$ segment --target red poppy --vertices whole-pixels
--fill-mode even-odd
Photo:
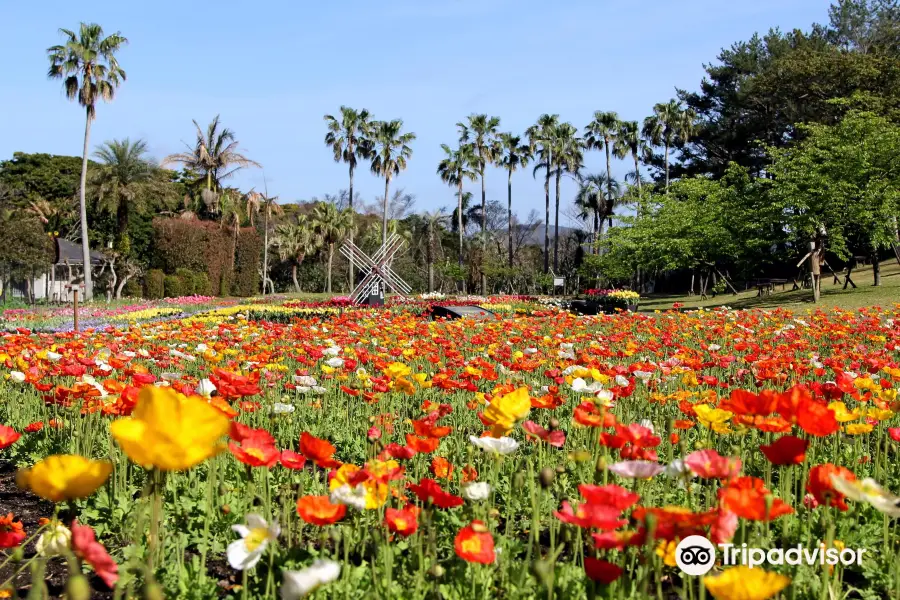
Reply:
[[[299,447],[300,453],[320,467],[328,469],[338,467],[341,463],[332,457],[336,450],[334,445],[327,441],[313,436],[304,431],[300,438]]]
[[[775,412],[778,406],[778,396],[776,392],[769,390],[763,390],[758,395],[748,391],[738,389],[732,391],[729,399],[725,400],[720,404],[719,408],[729,411],[737,415],[748,416],[760,416],[765,417],[770,415]]]
[[[431,464],[430,469],[435,478],[440,479],[448,479],[452,476],[453,466],[445,457],[433,457]]]
[[[385,448],[381,455],[399,460],[408,460],[415,456],[418,453],[413,449],[406,446],[401,446],[396,443],[390,443]]]
[[[844,496],[833,488],[832,476],[838,476],[850,481],[855,481],[856,477],[850,470],[828,463],[811,467],[809,474],[809,478],[806,489],[813,497],[818,504],[837,507],[842,511],[849,510]]]
[[[275,445],[275,440],[269,432],[263,429],[254,429],[241,440],[240,444],[233,441],[229,442],[229,450],[239,461],[253,467],[272,467],[277,463],[280,457],[280,453]]]
[[[595,547],[602,550],[609,549],[616,549],[620,550],[627,546],[643,544],[643,540],[641,535],[633,531],[608,531],[606,532],[596,533],[592,534]]]
[[[4,425],[0,425],[0,450],[8,447],[15,443],[22,436],[11,427]]]
[[[741,459],[736,457],[727,457],[721,456],[715,449],[706,449],[693,452],[684,458],[684,463],[696,474],[700,477],[710,479],[730,479],[737,476],[741,469],[742,463]]]
[[[738,517],[735,513],[725,510],[721,510],[716,519],[711,526],[709,538],[714,544],[722,544],[730,542],[733,538],[738,525]]]
[[[621,511],[613,506],[588,503],[581,504],[577,510],[573,509],[568,501],[562,501],[561,510],[552,513],[561,521],[583,528],[588,528],[608,530],[617,528],[626,524],[626,520],[620,518]]]
[[[496,557],[494,549],[494,541],[484,523],[478,520],[473,520],[471,524],[461,529],[454,540],[454,546],[456,554],[465,561],[483,564],[492,564]]]
[[[559,448],[563,447],[565,443],[566,433],[560,430],[549,431],[532,421],[529,420],[522,423],[522,427],[529,433],[544,441],[549,445]]]
[[[439,508],[446,509],[462,505],[464,501],[461,497],[451,494],[443,490],[435,480],[428,478],[424,478],[417,484],[408,484],[408,488],[424,503],[431,503]]]
[[[900,427],[896,428],[888,428],[888,432],[890,437],[894,441],[900,442]]]
[[[38,421],[28,424],[24,429],[25,432],[31,433],[41,431],[45,425],[42,421]]]
[[[305,456],[288,449],[286,449],[281,451],[280,460],[281,464],[286,468],[296,470],[303,469],[307,460]]]
[[[746,476],[734,479],[725,487],[719,490],[719,497],[724,507],[742,518],[759,521],[768,521],[794,512],[793,508],[774,496],[765,487],[764,482],[760,479]],[[771,499],[771,507],[767,509],[767,499]]]
[[[418,453],[430,453],[435,451],[438,447],[440,442],[440,438],[429,437],[423,438],[417,437],[412,434],[406,434],[406,438],[407,446],[409,447]]]
[[[760,450],[772,464],[777,465],[784,466],[803,463],[809,442],[791,435],[787,435],[779,438],[773,443],[769,445],[761,445]]]
[[[398,534],[403,537],[407,537],[415,533],[418,527],[418,517],[419,509],[414,506],[409,506],[403,509],[399,509],[387,508],[385,514],[385,524],[392,533]]]
[[[12,548],[20,545],[26,539],[26,535],[23,530],[22,522],[13,520],[13,514],[9,513],[6,517],[0,516],[0,548]]]
[[[299,516],[308,523],[321,526],[329,525],[341,520],[346,515],[346,506],[342,504],[332,504],[328,496],[304,496],[297,500],[297,511]]]
[[[584,566],[586,575],[593,581],[608,585],[617,580],[623,574],[623,569],[615,564],[594,557],[586,556],[584,559]]]
[[[444,426],[439,427],[435,424],[441,416],[438,412],[434,412],[424,418],[412,421],[413,428],[417,436],[424,437],[442,438],[452,432],[452,428]]]
[[[467,483],[476,481],[478,477],[478,473],[474,466],[470,465],[466,465],[461,472],[461,483]]]
[[[620,511],[620,512],[634,505],[641,497],[637,494],[629,491],[615,484],[611,484],[602,486],[586,484],[582,484],[578,486],[579,491],[588,503],[610,506]]]
[[[96,573],[110,588],[114,588],[119,577],[117,563],[112,559],[103,545],[96,541],[94,532],[91,527],[78,524],[77,520],[72,522],[71,533],[71,545],[74,552],[79,558],[91,565]]]

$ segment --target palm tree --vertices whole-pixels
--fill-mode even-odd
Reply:
[[[244,211],[242,207],[242,198],[240,193],[235,190],[229,188],[222,192],[219,204],[219,217],[220,227],[227,228],[231,231],[232,235],[231,263],[232,269],[235,267],[235,262],[238,238],[243,220]],[[223,295],[228,291],[222,291]]]
[[[534,167],[535,174],[541,169],[548,169],[548,182],[551,169],[555,177],[556,198],[554,228],[554,243],[553,258],[554,271],[558,270],[558,262],[560,187],[561,177],[565,172],[576,176],[581,168],[583,160],[583,142],[577,135],[577,128],[568,122],[556,125],[550,133],[549,144],[550,151],[547,155],[549,162],[543,160]],[[547,217],[549,222],[549,194],[548,196]],[[547,232],[545,228],[545,245],[547,242]]]
[[[382,244],[386,243],[388,229],[387,224],[388,216],[389,188],[392,178],[406,168],[408,160],[412,155],[412,150],[409,144],[417,138],[414,132],[402,133],[403,121],[399,119],[389,121],[376,121],[371,124],[371,171],[375,174],[385,178],[385,192],[383,200],[382,231]]]
[[[154,166],[145,156],[147,145],[143,140],[131,141],[126,137],[124,140],[112,140],[106,142],[95,151],[94,155],[101,164],[100,169],[91,177],[91,183],[96,191],[100,208],[116,215],[117,238],[121,243],[126,235],[130,209],[142,210],[144,206],[143,188],[150,179]]]
[[[645,156],[649,149],[642,135],[639,123],[636,121],[627,121],[621,123],[617,132],[615,133],[613,141],[613,152],[617,158],[623,159],[630,153],[633,159],[635,168],[634,181],[640,195],[641,189],[641,178],[639,161],[641,156]]]
[[[611,155],[613,148],[613,142],[621,126],[617,113],[613,112],[609,112],[595,111],[593,120],[585,127],[585,145],[587,149],[595,149],[599,150],[604,149],[606,154],[606,173],[611,174]],[[612,204],[612,189],[607,189],[607,201]],[[610,176],[608,183],[613,180]]]
[[[320,201],[312,210],[312,222],[313,230],[319,244],[328,248],[327,261],[326,293],[332,293],[332,269],[335,245],[339,243],[348,236],[354,225],[352,212],[348,209],[340,210],[333,204]]]
[[[245,167],[254,167],[261,168],[260,164],[246,157],[238,151],[239,144],[233,131],[227,128],[220,128],[220,115],[216,116],[204,132],[195,119],[192,121],[196,129],[196,138],[194,146],[187,145],[189,151],[166,156],[162,162],[162,166],[179,163],[189,170],[195,171],[206,178],[206,191],[203,197],[204,201],[212,207],[213,212],[218,212],[218,193],[222,180],[230,177],[235,173]],[[227,170],[234,165],[234,169]]]
[[[344,106],[340,106],[340,120],[333,115],[325,115],[323,119],[327,122],[328,131],[324,139],[326,145],[332,147],[335,162],[346,162],[349,167],[349,207],[353,215],[354,189],[354,174],[357,164],[357,159],[368,159],[373,151],[369,137],[371,125],[369,121],[370,113],[365,109],[360,111]],[[351,258],[349,275],[352,287],[355,283],[354,263]],[[353,243],[353,233],[351,229],[350,242]]]
[[[529,143],[532,148],[540,147],[537,151],[540,162],[535,169],[535,173],[541,168],[546,168],[545,187],[545,229],[544,252],[544,273],[549,272],[549,231],[550,209],[550,180],[553,158],[553,140],[558,122],[558,115],[543,114],[538,118],[537,123],[527,129],[526,134],[529,138]]]
[[[661,103],[654,106],[654,114],[645,119],[643,129],[644,136],[654,145],[663,145],[665,149],[664,159],[665,169],[665,188],[667,194],[669,187],[669,156],[671,147],[679,139],[685,144],[694,133],[696,117],[696,113],[691,109],[686,110],[682,108],[681,102],[673,99],[666,103]]]
[[[508,259],[509,267],[513,268],[513,224],[512,201],[512,185],[511,180],[513,172],[520,168],[524,168],[532,158],[533,152],[530,144],[523,144],[520,137],[508,132],[500,135],[500,152],[498,165],[507,170],[508,174]]]
[[[500,123],[499,117],[489,117],[485,114],[472,114],[467,119],[467,123],[458,122],[457,126],[460,136],[460,144],[469,144],[476,159],[474,166],[481,180],[481,200],[482,214],[486,213],[485,167],[492,163],[500,152],[499,141],[497,136]],[[482,257],[486,256],[486,223],[483,218],[481,224],[482,248]],[[486,295],[487,283],[486,275],[482,268],[481,287],[482,293]]]
[[[281,260],[291,260],[293,283],[296,291],[300,292],[301,288],[297,278],[297,272],[298,268],[310,254],[314,253],[318,247],[318,241],[307,215],[297,215],[297,223],[281,225],[276,228],[276,244]]]
[[[109,103],[114,97],[116,89],[126,78],[126,73],[120,66],[115,55],[128,41],[118,32],[104,38],[102,26],[95,24],[87,24],[82,22],[78,33],[65,29],[58,30],[65,36],[65,44],[49,47],[47,51],[50,62],[48,77],[52,79],[63,79],[65,92],[68,99],[76,99],[81,106],[85,108],[86,118],[79,197],[80,201],[81,236],[84,271],[85,300],[90,300],[93,295],[85,192],[86,190],[90,126],[96,115],[96,104],[99,98]]]
[[[620,195],[620,185],[614,178],[605,173],[600,173],[587,176],[579,179],[579,188],[575,200],[575,204],[580,210],[579,216],[585,220],[593,216],[592,241],[595,244],[601,235],[605,222],[610,220],[615,206]],[[610,189],[613,193],[609,194]]]
[[[463,201],[464,197],[463,184],[466,179],[474,181],[478,175],[472,167],[475,158],[470,145],[461,145],[457,150],[453,150],[445,144],[441,145],[446,157],[438,165],[437,172],[443,181],[449,185],[457,187],[457,193],[458,205],[453,218],[454,229],[458,232],[459,240],[459,267],[463,266],[464,236],[465,227],[463,223],[464,213]]]
[[[278,197],[269,197],[267,190],[267,183],[265,194],[261,194],[252,190],[245,196],[245,200],[247,207],[247,213],[250,220],[250,225],[253,226],[253,214],[262,211],[264,218],[264,240],[262,274],[262,295],[266,296],[266,285],[271,281],[268,276],[268,259],[270,242],[269,233],[269,223],[272,216],[283,213],[281,206],[277,203]],[[274,294],[274,282],[272,286]]]
[[[439,232],[449,220],[449,216],[444,213],[444,209],[442,208],[435,211],[423,213],[421,216],[426,239],[426,258],[428,278],[429,292],[434,292],[434,280],[435,244],[435,239],[440,247],[440,238],[435,238],[435,232]]]

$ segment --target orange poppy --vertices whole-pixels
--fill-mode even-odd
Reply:
[[[297,500],[297,511],[299,516],[308,523],[321,526],[332,524],[343,519],[346,513],[346,506],[342,504],[332,504],[328,496],[304,496]]]

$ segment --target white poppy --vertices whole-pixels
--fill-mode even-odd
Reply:
[[[529,347],[524,350],[524,354],[529,355],[535,354],[538,352],[537,348]]]
[[[138,355],[134,352],[132,351],[125,351],[124,350],[123,355],[129,358],[134,358]]]
[[[62,357],[62,355],[58,353],[50,351],[49,350],[46,354],[47,359],[53,362],[55,362],[59,361]]]
[[[711,352],[715,352],[721,349],[721,346],[717,344],[710,344],[707,349]]]
[[[616,384],[621,387],[626,387],[630,384],[628,379],[621,375],[617,375],[615,379]]]
[[[15,381],[13,382],[21,383],[25,382],[26,377],[24,373],[19,371],[10,371],[9,376],[10,380]]]
[[[482,449],[483,451],[502,455],[506,455],[511,454],[516,451],[519,446],[518,442],[512,438],[504,436],[499,438],[470,436],[470,440],[473,445]]]
[[[327,348],[323,351],[325,355],[334,357],[341,353],[341,348],[337,346],[332,346]]]
[[[207,378],[203,378],[198,384],[195,390],[198,394],[204,397],[211,397],[213,393],[217,389],[215,385]]]
[[[184,353],[175,349],[171,349],[169,354],[174,357],[189,361],[195,361],[196,359],[195,357]]]
[[[651,433],[655,433],[655,430],[652,422],[648,419],[644,419],[640,421],[640,426],[650,430]]]
[[[242,570],[254,567],[258,562],[265,551],[270,541],[275,541],[280,533],[280,526],[275,521],[270,525],[259,515],[250,513],[246,517],[246,524],[233,525],[232,529],[240,535],[241,539],[232,542],[227,549],[227,556],[229,564],[235,569]]]
[[[294,381],[298,386],[311,387],[317,385],[317,382],[315,378],[310,376],[304,376],[294,375]]]
[[[323,395],[327,392],[327,388],[326,388],[322,386],[313,386],[311,389],[312,393],[319,395]]]
[[[879,511],[890,517],[900,516],[900,498],[884,489],[874,479],[868,478],[850,481],[838,475],[831,475],[831,481],[835,490],[853,500],[870,504]]]
[[[311,566],[299,571],[282,571],[282,585],[280,589],[281,600],[295,600],[304,597],[319,587],[338,579],[341,571],[341,564],[334,561],[321,559],[317,559]]]
[[[333,368],[338,368],[344,366],[344,360],[340,358],[334,357],[325,361],[325,364]]]
[[[295,407],[292,405],[279,402],[275,402],[273,406],[273,414],[287,414],[291,413],[295,411]]]
[[[176,381],[181,378],[181,373],[173,372],[165,372],[160,374],[160,378],[167,381]]]
[[[70,530],[62,524],[58,524],[41,535],[36,542],[35,549],[38,555],[46,557],[56,556],[62,554],[70,547],[71,537],[72,535]]]
[[[207,351],[208,347],[205,343],[201,343],[196,346],[196,351],[201,353]]]
[[[652,372],[637,370],[633,372],[635,377],[639,379],[645,384],[652,378],[653,374]]]
[[[602,389],[595,394],[600,404],[601,404],[607,407],[611,407],[615,404],[613,404],[614,395],[612,391],[608,390]]]
[[[345,484],[333,490],[330,495],[330,501],[334,504],[341,504],[349,506],[360,511],[365,510],[366,506],[366,490],[362,485],[352,486]]]
[[[465,498],[471,501],[478,501],[488,499],[491,490],[490,485],[486,482],[474,482],[463,485],[462,489],[462,493]]]

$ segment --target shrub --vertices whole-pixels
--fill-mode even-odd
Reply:
[[[175,274],[181,281],[181,285],[182,293],[178,295],[191,295],[197,293],[195,288],[196,284],[196,279],[197,273],[192,270],[184,268],[177,268]],[[166,294],[170,297],[174,297],[170,294]]]
[[[133,278],[127,282],[123,288],[122,292],[124,297],[138,298],[143,296],[143,292],[142,287],[137,279]]]
[[[164,279],[165,297],[177,297],[185,295],[183,282],[182,278],[177,275],[166,275]]]
[[[205,273],[209,288],[204,292],[216,295],[229,295],[232,278],[232,254],[233,242],[232,235],[217,224],[206,221],[186,220],[174,218],[158,218],[153,221],[154,237],[154,267],[159,268],[168,273],[177,273],[179,269],[187,269],[197,273]],[[229,285],[221,287],[223,281]]]
[[[193,294],[198,295],[205,296],[211,293],[210,287],[211,289],[210,279],[207,273],[203,272],[194,272],[194,287]]]
[[[237,296],[252,296],[259,293],[261,281],[259,273],[263,248],[262,240],[254,228],[246,228],[241,230],[237,240],[234,265],[234,277],[231,289],[233,294]]]
[[[145,296],[149,299],[162,299],[165,295],[165,288],[164,284],[165,276],[162,270],[156,269],[152,269],[147,275],[144,282]]]

